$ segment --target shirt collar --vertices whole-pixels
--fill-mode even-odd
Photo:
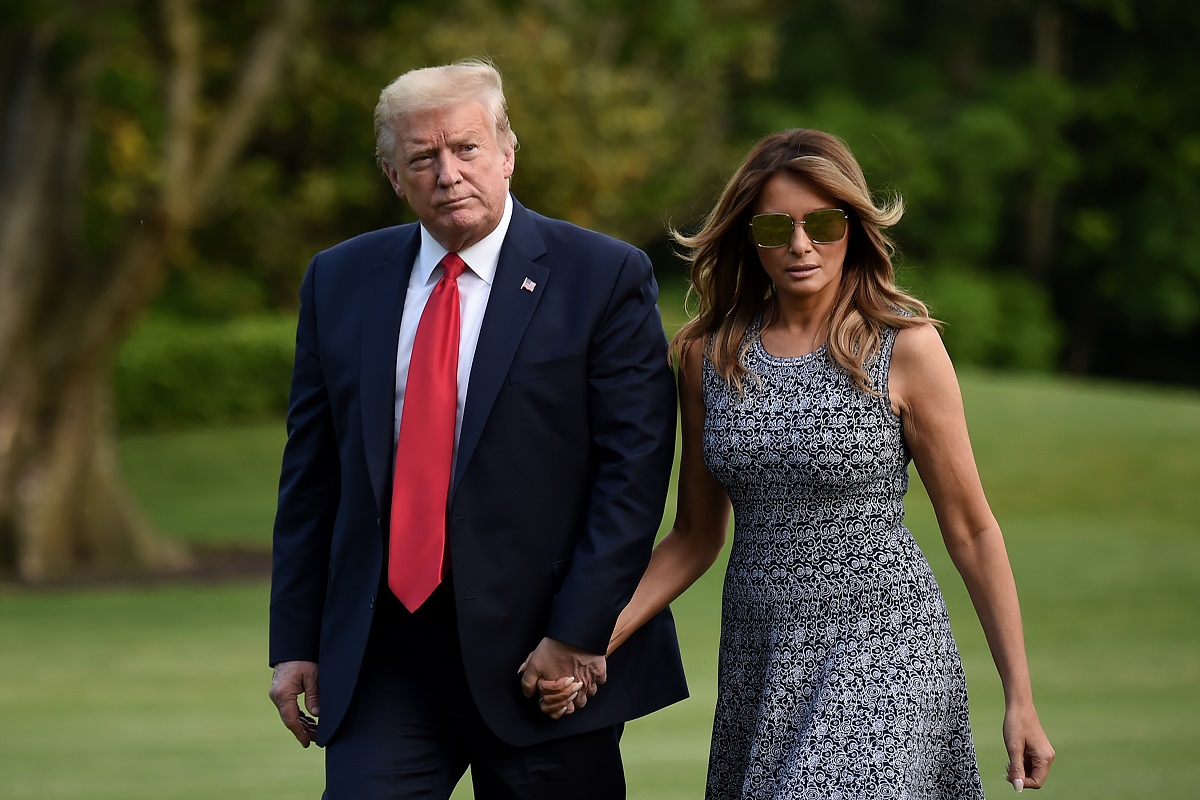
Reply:
[[[511,194],[506,194],[504,210],[500,221],[494,230],[477,243],[458,252],[469,270],[490,286],[497,270],[499,255],[511,220],[513,205]],[[420,247],[414,269],[420,279],[420,285],[427,285],[431,280],[434,271],[448,252],[421,224],[420,229]]]

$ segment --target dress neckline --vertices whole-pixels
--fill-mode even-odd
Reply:
[[[767,361],[788,364],[799,364],[814,360],[825,352],[828,342],[824,342],[808,353],[795,356],[778,356],[769,352],[762,340],[762,314],[760,313],[754,320],[750,333],[752,337],[753,346],[759,355]]]

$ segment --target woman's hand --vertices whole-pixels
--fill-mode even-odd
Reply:
[[[571,676],[553,680],[539,679],[537,683],[537,690],[539,697],[539,710],[553,719],[558,719],[567,714],[575,713],[576,707],[575,702],[584,684]]]
[[[1023,788],[1040,789],[1043,785],[1055,756],[1055,752],[1042,728],[1036,712],[1032,706],[1006,709],[1003,727],[1003,734],[1009,760],[1006,778],[1019,793]]]

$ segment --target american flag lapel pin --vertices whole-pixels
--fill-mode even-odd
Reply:
[[[536,283],[529,278],[525,277],[522,284],[520,288],[525,291],[532,293],[536,287]]]

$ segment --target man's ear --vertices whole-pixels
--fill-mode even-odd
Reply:
[[[505,178],[510,180],[515,170],[515,148],[510,144],[507,148],[504,160],[505,164]]]

